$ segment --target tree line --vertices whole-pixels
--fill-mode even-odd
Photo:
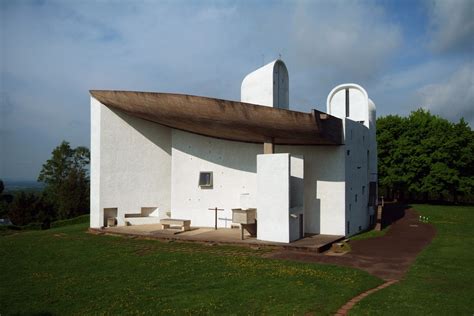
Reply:
[[[379,195],[383,195],[387,198],[414,201],[437,201],[458,203],[459,202],[474,202],[474,133],[466,122],[462,119],[456,123],[450,122],[425,110],[421,109],[411,113],[407,118],[396,115],[381,117],[377,119],[378,168],[379,178]]]
[[[44,163],[37,180],[45,184],[43,192],[28,192],[22,191],[11,194],[4,193],[4,184],[0,179],[0,217],[7,217],[14,225],[21,226],[33,223],[37,226],[44,229],[49,228],[51,221],[61,220],[75,217],[80,215],[89,213],[89,173],[90,153],[88,148],[80,146],[72,149],[68,142],[64,141],[52,151],[52,157]]]

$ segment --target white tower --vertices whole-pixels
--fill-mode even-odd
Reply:
[[[249,74],[243,80],[241,87],[241,101],[244,102],[267,106],[284,109],[289,109],[289,82],[288,71],[283,61],[278,59],[273,61]]]
[[[369,181],[377,183],[377,154],[376,131],[376,108],[374,103],[368,96],[366,90],[359,85],[350,83],[346,84],[342,84],[334,88],[329,94],[327,100],[327,113],[343,119],[347,118],[360,123],[368,128],[369,140],[368,148],[369,152]]]

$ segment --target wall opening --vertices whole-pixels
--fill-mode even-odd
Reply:
[[[206,171],[204,172],[200,172],[199,179],[199,186],[202,187],[208,188],[212,188],[213,184],[213,172]]]
[[[349,117],[350,113],[349,98],[349,89],[346,88],[345,91],[345,114],[346,112],[345,116],[348,117]]]
[[[118,210],[118,208],[104,208],[104,215],[103,222],[103,226],[106,227],[110,226],[109,224],[113,222],[115,226],[117,222]],[[110,223],[109,221],[109,219],[111,219]]]
[[[376,204],[376,182],[369,182],[369,206],[375,206]]]

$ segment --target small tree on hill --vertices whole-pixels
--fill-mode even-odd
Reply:
[[[46,184],[44,192],[46,199],[53,205],[56,212],[56,218],[61,219],[65,219],[89,212],[89,177],[88,166],[90,162],[90,153],[88,148],[84,147],[71,148],[68,142],[64,141],[52,151],[52,157],[43,166],[37,180]]]

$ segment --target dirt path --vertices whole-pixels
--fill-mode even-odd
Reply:
[[[275,258],[340,265],[357,268],[368,272],[385,280],[400,280],[413,262],[420,251],[430,243],[436,233],[434,226],[418,221],[419,215],[412,209],[402,210],[402,217],[392,224],[388,231],[384,236],[364,240],[350,241],[352,251],[342,256],[334,256],[305,252],[300,252],[284,250],[275,252],[268,255],[268,257]]]

